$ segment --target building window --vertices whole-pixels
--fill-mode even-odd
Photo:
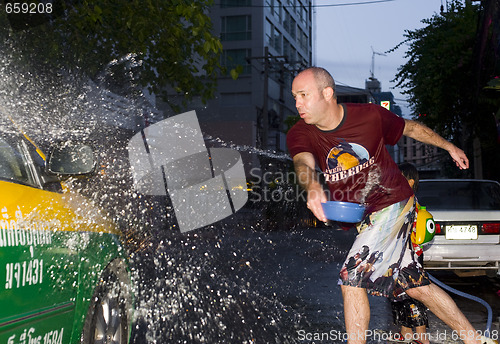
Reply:
[[[285,38],[283,40],[283,55],[287,57],[289,61],[290,60],[291,60],[290,56],[291,52],[291,45],[289,41]]]
[[[285,30],[285,31],[289,32],[289,27],[291,19],[291,17],[288,11],[286,10],[284,10],[284,13],[283,26]]]
[[[307,11],[304,5],[301,5],[300,8],[300,18],[303,24],[307,24]]]
[[[251,0],[221,0],[220,2],[220,6],[221,8],[240,7],[244,7],[251,6]]]
[[[221,41],[246,40],[251,40],[251,16],[247,15],[241,15],[239,16],[227,16],[221,18]]]
[[[290,33],[291,17],[288,11],[286,9],[284,12],[283,26],[286,32]]]
[[[287,31],[290,35],[294,40],[296,37],[296,23],[295,21],[288,11],[285,10],[284,18],[283,22],[283,26],[286,32]]]
[[[222,51],[221,60],[222,58],[221,65],[227,69],[228,74],[232,68],[233,69],[240,65],[244,68],[242,74],[251,74],[251,67],[247,59],[251,57],[251,49],[226,49]]]
[[[293,63],[296,62],[297,56],[297,52],[293,45],[285,38],[283,38],[283,55],[287,58],[289,62]]]
[[[297,60],[297,51],[292,45],[290,55],[290,61],[292,62],[296,62]]]
[[[294,2],[294,6],[295,12],[299,17],[300,15],[300,10],[301,4],[300,0],[295,0]]]
[[[265,1],[265,5],[269,10],[269,11],[278,21],[280,24],[282,21],[282,4],[280,0],[267,0]]]
[[[290,29],[289,33],[292,38],[295,39],[296,39],[296,23],[295,19],[291,18]]]
[[[308,45],[308,39],[306,34],[303,30],[299,28],[299,32],[298,37],[300,47],[304,50],[307,51]]]
[[[281,54],[282,50],[282,42],[283,38],[281,32],[274,27],[267,19],[266,22],[265,30],[266,38],[266,45],[275,49],[277,52]]]
[[[267,46],[271,46],[273,38],[273,25],[267,20],[266,19],[265,28],[265,45]]]
[[[274,44],[273,46],[277,52],[281,54],[282,52],[282,40],[283,38],[281,32],[275,29],[274,34]]]
[[[274,14],[273,12],[274,17],[278,20],[279,23],[282,23],[282,5],[280,0],[273,0],[275,1],[274,8]]]

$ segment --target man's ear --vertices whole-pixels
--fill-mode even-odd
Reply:
[[[327,87],[323,89],[322,93],[325,100],[329,100],[333,97],[334,93],[333,88],[329,87]]]

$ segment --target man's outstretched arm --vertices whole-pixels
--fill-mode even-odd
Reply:
[[[414,139],[423,143],[433,145],[443,149],[447,151],[460,169],[465,169],[469,168],[469,161],[463,150],[462,150],[443,138],[438,134],[426,126],[418,122],[411,120],[405,119],[405,125],[403,135],[410,137]]]

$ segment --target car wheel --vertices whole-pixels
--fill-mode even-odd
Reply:
[[[82,343],[89,344],[127,344],[129,337],[129,312],[131,305],[128,289],[129,284],[126,279],[124,280],[120,269],[116,269],[112,264],[104,273],[91,301],[82,336]]]

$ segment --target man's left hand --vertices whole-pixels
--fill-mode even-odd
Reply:
[[[460,169],[468,169],[469,167],[469,161],[463,150],[462,150],[455,146],[453,146],[449,151],[449,153],[452,158]]]

